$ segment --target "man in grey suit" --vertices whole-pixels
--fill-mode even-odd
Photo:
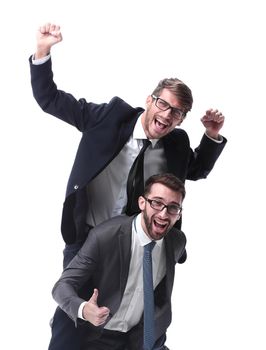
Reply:
[[[170,173],[152,176],[147,180],[143,196],[140,196],[138,202],[141,213],[130,217],[123,215],[110,219],[92,229],[80,251],[65,269],[53,289],[53,297],[74,322],[80,333],[82,349],[109,350],[139,350],[143,349],[143,311],[144,307],[143,294],[142,264],[144,247],[152,241],[156,242],[152,253],[154,300],[155,308],[154,315],[155,335],[154,344],[150,349],[165,349],[166,331],[171,322],[171,295],[174,281],[175,265],[185,252],[186,238],[183,232],[173,227],[176,221],[180,219],[185,192],[184,183]],[[84,300],[82,297],[81,288],[89,282],[91,298]]]

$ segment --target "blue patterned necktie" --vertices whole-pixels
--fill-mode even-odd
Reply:
[[[155,342],[155,338],[154,315],[154,294],[153,285],[152,262],[152,250],[155,244],[155,241],[153,241],[148,244],[144,246],[143,265],[143,285],[144,293],[143,291],[144,297],[144,331],[143,346],[144,350],[149,350],[153,349],[153,346]]]

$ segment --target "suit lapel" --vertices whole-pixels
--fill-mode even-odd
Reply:
[[[133,216],[125,225],[121,226],[121,229],[118,238],[119,244],[120,266],[120,293],[122,299],[122,295],[123,296],[127,281],[131,256],[132,230],[132,226]]]

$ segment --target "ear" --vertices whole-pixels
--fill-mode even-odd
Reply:
[[[180,213],[177,217],[176,222],[180,220],[181,216],[181,215]]]
[[[146,202],[144,198],[141,196],[138,198],[138,204],[141,211],[143,211],[145,207],[145,202]]]
[[[146,99],[146,106],[148,106],[152,103],[153,99],[151,95],[149,95]]]
[[[180,120],[177,124],[177,126],[180,126],[183,122],[183,120]]]

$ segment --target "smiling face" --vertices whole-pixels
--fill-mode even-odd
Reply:
[[[141,221],[142,227],[145,232],[150,238],[154,240],[158,240],[164,237],[169,231],[180,217],[180,215],[173,215],[168,213],[166,207],[161,211],[156,210],[151,207],[149,203],[142,195],[139,199],[139,206],[142,212],[141,215]],[[160,183],[154,183],[151,187],[151,191],[147,194],[147,198],[153,200],[157,200],[164,203],[166,205],[172,204],[181,206],[183,198],[181,193],[172,190],[166,186]]]
[[[142,115],[141,119],[142,123],[146,136],[150,139],[157,139],[161,138],[171,132],[174,128],[182,123],[182,120],[174,118],[171,113],[171,109],[164,111],[160,110],[155,104],[155,100],[149,95],[146,101],[146,109]],[[172,107],[182,109],[177,99],[171,91],[167,89],[163,89],[158,97],[159,97],[169,103]]]

